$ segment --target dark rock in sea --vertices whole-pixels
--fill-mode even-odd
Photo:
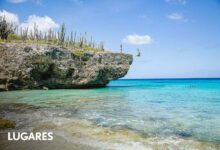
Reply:
[[[0,117],[0,129],[13,128],[15,128],[16,124],[15,121],[8,120],[6,119],[1,119]]]
[[[176,134],[177,135],[181,137],[188,138],[186,137],[191,137],[192,136],[192,132],[190,131],[177,131]]]
[[[7,43],[0,43],[0,91],[10,90],[29,89],[42,89],[44,86],[50,89],[67,88],[89,88],[104,87],[110,80],[114,80],[123,77],[127,73],[132,62],[132,55],[127,54],[107,52],[99,51],[95,52],[86,50],[87,51],[77,51],[50,45],[42,44]]]

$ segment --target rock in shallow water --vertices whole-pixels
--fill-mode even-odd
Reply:
[[[15,121],[13,121],[5,119],[0,119],[0,129],[11,128],[15,128],[16,124]]]
[[[85,88],[102,87],[106,85],[110,80],[114,80],[122,77],[126,75],[132,62],[132,55],[118,53],[104,52],[82,51],[83,52],[72,51],[68,49],[49,45],[25,44],[8,43],[0,44],[0,91],[8,90],[27,89],[42,89],[44,86],[50,89],[67,88]]]

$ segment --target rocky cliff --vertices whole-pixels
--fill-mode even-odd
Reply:
[[[85,88],[102,87],[106,85],[110,80],[114,80],[123,77],[127,73],[132,62],[132,55],[126,54],[106,52],[82,51],[76,51],[65,48],[55,46],[47,45],[17,43],[0,43],[0,91],[8,90],[27,89],[34,89],[47,88],[51,89],[66,88]]]

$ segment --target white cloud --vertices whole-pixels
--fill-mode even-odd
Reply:
[[[170,3],[176,3],[184,5],[186,4],[187,0],[165,0],[165,2]]]
[[[19,24],[19,19],[18,15],[10,12],[5,11],[7,10],[4,10],[0,11],[0,16],[5,18],[6,21],[10,23],[13,23],[17,25]]]
[[[41,0],[6,0],[10,3],[17,4],[27,2],[32,2],[37,4],[41,4]]]
[[[187,20],[184,15],[183,15],[179,13],[173,13],[169,15],[168,14],[167,18],[172,20],[179,21],[187,21]]]
[[[123,43],[131,44],[135,45],[139,45],[150,44],[152,42],[152,38],[148,35],[140,35],[135,34],[131,35],[127,35],[123,40]]]
[[[27,20],[23,22],[19,23],[19,18],[17,14],[12,13],[5,10],[0,11],[0,16],[5,17],[6,21],[10,23],[12,23],[18,26],[19,30],[21,28],[28,28],[29,32],[30,31],[34,29],[34,23],[37,26],[39,31],[46,32],[50,29],[55,29],[59,27],[59,23],[58,25],[53,19],[48,16],[39,16],[33,15],[29,16]]]
[[[32,15],[28,17],[28,20],[20,24],[20,27],[24,28],[28,28],[30,32],[31,29],[33,32],[34,26],[36,23],[36,27],[37,25],[39,31],[46,32],[50,29],[54,29],[59,27],[59,25],[51,18],[47,16],[42,17],[34,15]]]
[[[8,0],[8,2],[16,4],[18,3],[22,3],[26,1],[27,0]]]

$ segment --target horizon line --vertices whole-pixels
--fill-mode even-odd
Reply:
[[[179,80],[177,79],[182,80],[188,80],[186,79],[191,80],[189,79],[193,80],[191,79],[198,80],[208,80],[206,79],[214,80],[219,79],[220,81],[220,77],[200,77],[186,78],[182,78],[176,77],[178,78],[122,78],[117,80]]]

